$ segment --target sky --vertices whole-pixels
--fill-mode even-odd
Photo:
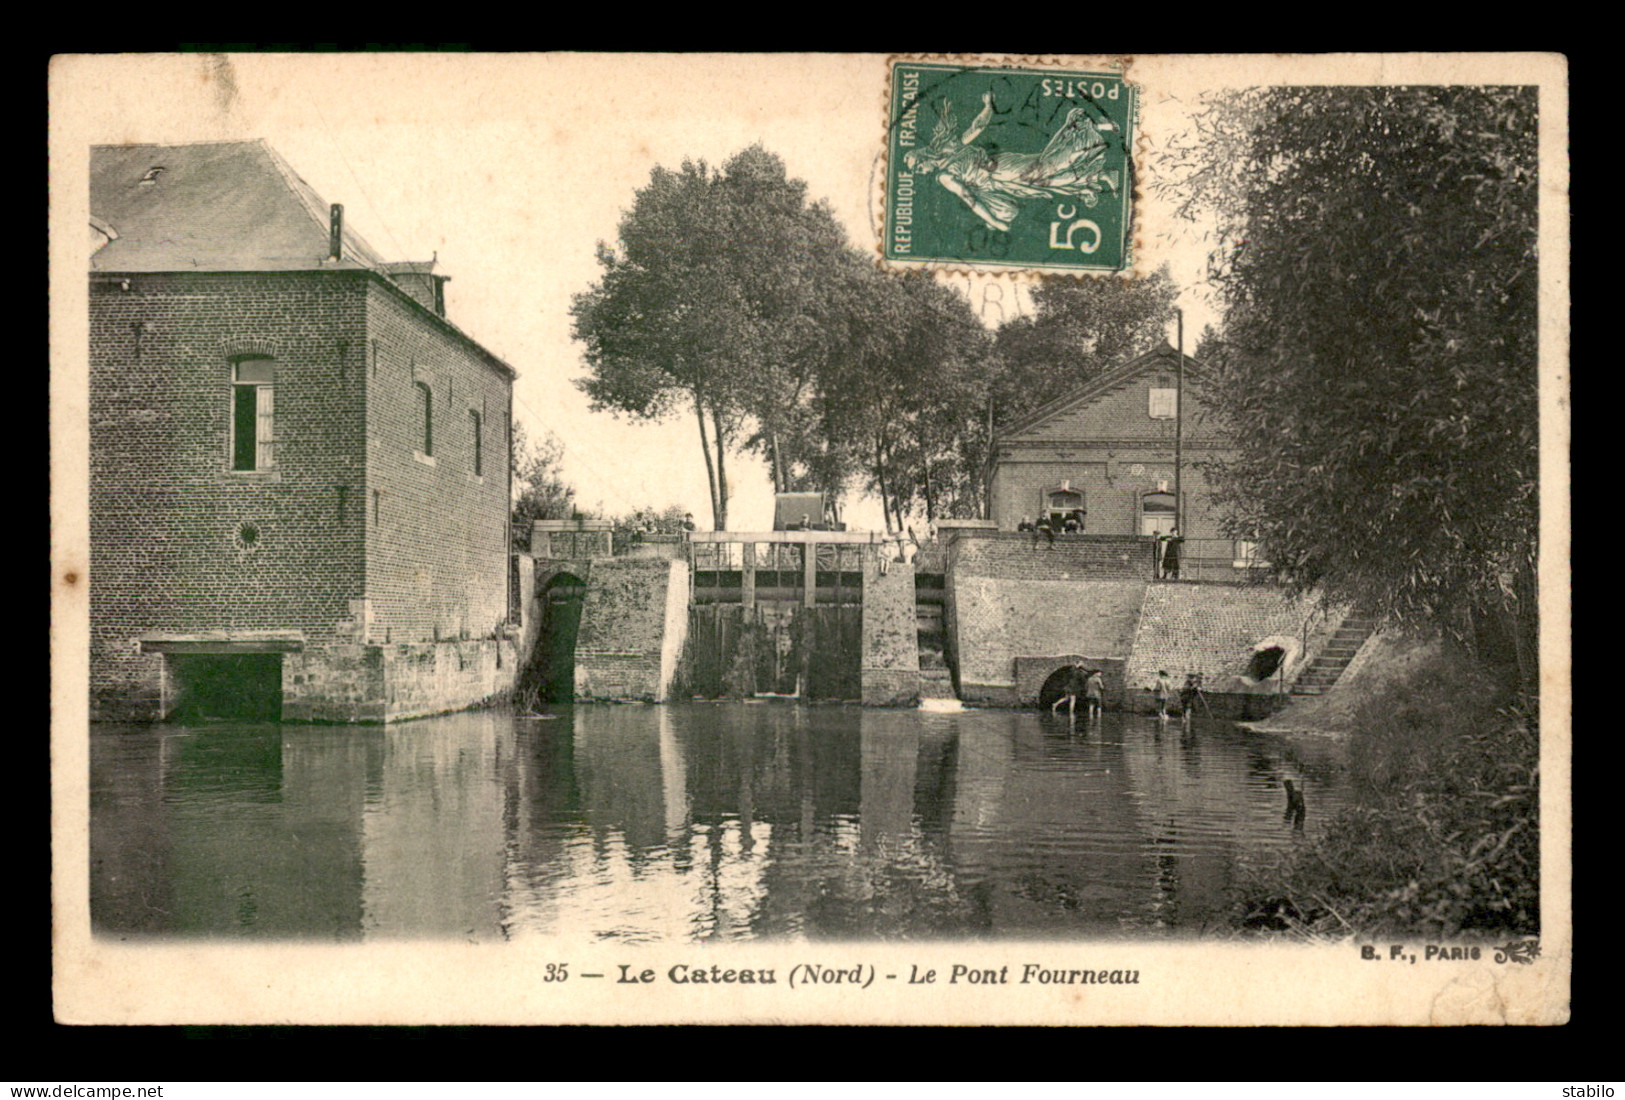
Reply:
[[[563,473],[581,505],[615,514],[678,503],[707,528],[711,517],[705,467],[691,415],[653,424],[594,412],[574,383],[586,370],[569,330],[569,301],[598,278],[595,245],[614,242],[619,220],[656,165],[677,168],[686,157],[717,165],[757,141],[783,159],[791,176],[807,181],[809,198],[828,200],[856,247],[874,250],[882,165],[887,63],[882,55],[421,55],[219,55],[98,57],[78,75],[76,132],[89,144],[265,139],[388,260],[439,259],[450,319],[518,370],[516,416],[534,436],[550,431],[564,443]],[[1141,267],[1169,263],[1186,309],[1186,349],[1217,312],[1201,280],[1207,254],[1196,227],[1174,222],[1155,196],[1142,193],[1138,214]],[[752,456],[737,456],[732,465],[731,529],[770,529],[773,493],[764,466]],[[990,325],[1026,307],[1025,292],[1009,277],[948,277]],[[1193,92],[1161,83],[1141,100],[1141,135],[1150,143],[1186,127]],[[850,498],[845,516],[856,528],[882,525],[878,502]]]

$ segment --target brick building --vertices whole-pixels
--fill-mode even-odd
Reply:
[[[1230,453],[1223,427],[1207,414],[1202,395],[1211,375],[1200,363],[1186,356],[1184,374],[1184,410],[1179,477],[1175,472],[1178,352],[1167,344],[1107,372],[1074,393],[1067,394],[1009,424],[997,433],[988,496],[991,517],[1002,531],[1014,530],[1021,519],[1049,515],[1058,520],[1078,507],[1086,510],[1084,533],[1107,535],[1154,535],[1168,532],[1175,524],[1175,480],[1184,496],[1184,531],[1187,540],[1219,537],[1219,517],[1211,506],[1205,463]]]
[[[443,277],[432,262],[387,264],[263,142],[96,147],[91,162],[90,363],[91,681],[93,715],[102,719],[239,714],[338,721],[377,720],[457,709],[506,690],[516,661],[508,635],[509,437],[514,371],[446,318]]]

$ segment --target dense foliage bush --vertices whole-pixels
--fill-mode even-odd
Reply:
[[[1287,861],[1264,889],[1255,885],[1242,907],[1241,926],[1255,929],[1291,930],[1314,935],[1379,935],[1537,934],[1539,930],[1538,734],[1533,717],[1510,709],[1513,690],[1487,677],[1458,653],[1443,654],[1400,684],[1374,695],[1358,708],[1349,756],[1354,802],[1330,824],[1325,836]]]

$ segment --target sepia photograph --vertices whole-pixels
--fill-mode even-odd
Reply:
[[[1089,56],[418,53],[58,56],[51,66],[53,872],[56,1015],[64,1023],[525,1023],[1562,1024],[1568,1017],[1571,946],[1567,62],[1558,55]]]

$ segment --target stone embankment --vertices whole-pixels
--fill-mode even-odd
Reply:
[[[1439,655],[1440,646],[1437,640],[1409,638],[1392,632],[1379,631],[1369,638],[1335,683],[1317,695],[1295,696],[1286,708],[1266,719],[1244,724],[1246,728],[1259,732],[1345,738],[1353,731],[1356,708],[1362,701],[1406,680]]]

